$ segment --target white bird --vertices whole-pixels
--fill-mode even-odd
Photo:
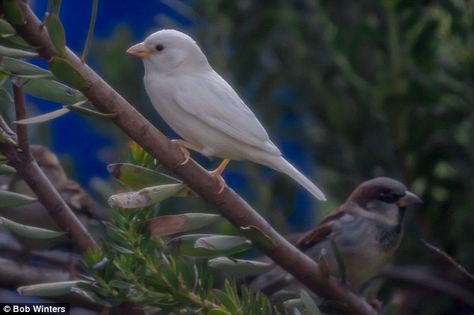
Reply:
[[[142,58],[145,70],[144,81],[146,90],[155,108],[165,121],[183,140],[174,140],[182,149],[186,157],[185,164],[189,156],[188,148],[207,156],[213,156],[225,159],[213,173],[221,181],[223,190],[223,181],[220,176],[230,160],[250,160],[286,174],[292,178],[320,200],[326,200],[320,189],[282,157],[282,153],[269,138],[268,134],[256,117],[230,85],[210,66],[206,57],[194,40],[190,36],[175,30],[166,29],[156,32],[149,36],[141,43],[134,45],[126,51],[130,54]]]

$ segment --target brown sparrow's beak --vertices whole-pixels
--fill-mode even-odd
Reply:
[[[134,56],[141,58],[146,58],[150,56],[151,52],[145,45],[143,42],[134,45],[129,48],[126,52]]]
[[[409,191],[406,191],[405,195],[401,198],[398,200],[397,205],[400,207],[407,207],[414,204],[419,204],[423,203],[422,199],[415,194]]]

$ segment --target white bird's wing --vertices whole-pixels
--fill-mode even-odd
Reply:
[[[246,105],[230,85],[221,77],[216,72],[213,71],[197,75],[187,75],[180,78],[180,86],[177,90],[176,95],[176,102],[182,109],[205,123],[209,126],[241,142],[261,149],[269,153],[277,155],[281,155],[280,151],[271,141],[266,131],[254,114]]]

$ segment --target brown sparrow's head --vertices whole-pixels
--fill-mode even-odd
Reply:
[[[377,177],[361,184],[352,192],[347,201],[354,203],[365,210],[373,213],[373,215],[378,215],[383,216],[388,220],[393,222],[402,220],[405,210],[408,206],[423,202],[420,198],[408,190],[406,186],[397,180],[385,177]]]

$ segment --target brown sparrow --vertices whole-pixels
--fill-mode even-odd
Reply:
[[[423,202],[418,196],[407,190],[406,186],[395,180],[384,177],[378,177],[362,183],[354,190],[344,204],[335,209],[314,228],[300,237],[295,245],[313,259],[318,260],[323,256],[327,262],[331,275],[340,277],[340,268],[331,244],[331,239],[335,244],[343,259],[348,285],[357,292],[361,286],[377,274],[392,257],[399,246],[403,232],[403,222],[405,211],[408,206]],[[300,286],[292,276],[278,267],[256,278],[250,285],[254,288],[262,290],[267,294],[271,294],[281,289],[289,289]]]
[[[35,160],[62,197],[92,234],[100,235],[103,228],[101,221],[108,221],[110,215],[107,209],[101,206],[76,182],[67,176],[57,156],[46,147],[38,145],[31,145],[30,150]],[[44,207],[38,201],[27,205],[11,208],[3,208],[0,204],[0,215],[19,223],[58,231],[62,231],[60,229]],[[63,243],[68,242],[67,237],[48,240],[34,240],[17,237],[25,250],[40,249],[46,249]],[[25,182],[16,174],[11,178],[7,188],[10,191],[19,193],[34,197],[36,196]]]

